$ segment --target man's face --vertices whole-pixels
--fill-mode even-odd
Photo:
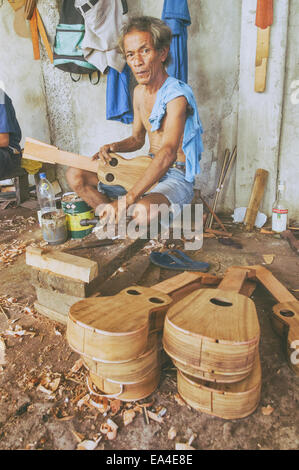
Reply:
[[[127,62],[131,69],[138,83],[144,85],[148,85],[153,84],[161,72],[164,72],[164,68],[163,63],[168,55],[168,48],[159,51],[154,48],[152,37],[149,32],[135,30],[127,34],[124,39],[124,49]]]

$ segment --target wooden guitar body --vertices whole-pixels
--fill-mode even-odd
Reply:
[[[248,377],[236,383],[226,384],[211,383],[186,375],[178,369],[178,390],[183,399],[194,409],[225,419],[236,419],[245,417],[254,412],[258,405],[260,399],[261,385],[261,370],[259,354],[257,353],[253,368]]]
[[[205,371],[196,367],[191,366],[188,364],[179,361],[172,358],[172,361],[174,364],[183,374],[209,382],[221,383],[225,384],[226,383],[231,383],[238,382],[242,380],[248,376],[248,371],[243,372],[239,374],[234,373],[232,374],[219,374],[213,371]]]
[[[106,165],[101,161],[99,161],[97,175],[98,173],[98,179],[103,183],[109,185],[119,185],[124,187],[128,191],[142,178],[145,171],[152,161],[152,158],[148,156],[141,156],[130,159],[126,159],[115,153],[111,153],[111,160]]]
[[[211,374],[215,377],[227,376],[225,380],[230,376],[233,382],[241,375],[248,375],[252,369],[259,341],[260,331],[255,307],[253,301],[245,296],[231,292],[224,292],[220,289],[201,289],[182,300],[169,309],[165,320],[163,342],[165,351],[175,360],[199,370],[203,373]]]
[[[163,319],[172,299],[168,294],[174,293],[178,295],[181,289],[194,284],[200,279],[210,278],[215,282],[217,278],[204,273],[184,272],[168,280],[157,284],[151,288],[136,286],[128,287],[116,295],[107,297],[90,297],[73,304],[69,311],[66,334],[70,347],[84,357],[95,361],[111,363],[116,362],[122,363],[136,359],[147,351],[148,345],[148,331],[159,330],[162,326],[158,318],[160,314]]]
[[[118,383],[127,384],[133,384],[142,381],[153,369],[157,369],[159,366],[159,357],[160,353],[158,343],[158,338],[157,333],[149,334],[148,345],[145,352],[134,360],[123,362],[104,362],[92,360],[87,357],[83,357],[84,364],[92,374]]]
[[[273,308],[272,319],[272,323],[276,331],[284,340],[284,345],[286,354],[290,368],[297,374],[299,375],[299,304],[298,300],[276,304]]]
[[[160,366],[147,374],[141,381],[134,383],[126,384],[115,382],[90,372],[88,382],[90,392],[96,396],[112,398],[116,398],[123,401],[137,401],[145,398],[155,391],[159,383],[160,377]],[[95,391],[93,386],[97,387],[98,391]]]
[[[299,359],[299,351],[297,354],[299,344],[296,343],[299,339],[299,302],[293,294],[265,267],[258,265],[243,268],[255,270],[255,277],[271,294],[276,300],[279,303],[273,307],[273,312],[271,318],[272,326],[276,333],[282,337],[283,341],[283,346],[286,353],[288,364],[294,373],[299,374],[299,364],[295,364]]]
[[[71,306],[67,323],[67,339],[71,348],[83,355],[91,359],[106,362],[125,362],[135,359],[145,352],[148,344],[149,320],[150,313],[158,310],[162,310],[173,301],[170,297],[151,288],[133,286],[123,290],[115,296],[88,298],[78,302]]]

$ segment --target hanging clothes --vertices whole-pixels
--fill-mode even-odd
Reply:
[[[127,14],[128,10],[126,0],[75,0],[75,6],[84,18],[85,28],[85,35],[81,45],[85,59],[103,73],[108,66],[113,68],[121,73],[126,63],[124,58],[118,50],[117,45],[118,40],[122,27],[128,20]]]
[[[75,0],[75,6],[84,18],[85,26],[85,35],[81,45],[86,60],[95,66],[103,73],[108,68],[106,96],[106,120],[112,120],[119,121],[127,124],[133,122],[133,109],[130,91],[130,71],[122,54],[118,52],[117,46],[118,38],[121,32],[122,27],[128,20],[128,9],[126,0]]]
[[[109,68],[107,80],[106,99],[106,120],[112,120],[119,121],[123,123],[128,124],[133,122],[133,109],[130,91],[130,70],[127,64],[126,64],[121,74],[113,68]]]
[[[167,71],[169,75],[185,82],[186,84],[188,81],[188,53],[187,42],[188,38],[187,27],[191,24],[191,20],[187,0],[164,0],[162,15],[162,20],[169,26],[172,31],[173,36],[170,48],[172,63],[168,66]]]

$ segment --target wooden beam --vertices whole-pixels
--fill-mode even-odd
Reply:
[[[244,221],[245,229],[250,232],[253,229],[257,215],[259,207],[261,203],[264,193],[268,176],[268,171],[261,169],[257,169],[252,190],[251,195],[248,206],[246,212]]]
[[[78,280],[85,282],[89,282],[96,278],[98,274],[98,264],[94,261],[89,260],[84,258],[61,252],[56,251],[46,252],[39,248],[29,246],[26,250],[26,264],[37,268],[47,270],[53,273],[59,274],[63,276]]]

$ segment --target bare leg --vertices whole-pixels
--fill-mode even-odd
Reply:
[[[100,204],[110,203],[110,199],[105,195],[97,190],[98,179],[96,174],[85,170],[82,170],[69,167],[66,173],[66,176],[68,183],[72,189],[74,191],[88,204],[94,209]]]
[[[148,233],[149,225],[151,221],[158,218],[160,214],[158,205],[159,206],[163,204],[169,206],[171,205],[167,198],[163,194],[157,193],[152,193],[145,196],[137,203],[132,215],[137,226],[139,226],[143,233]]]

